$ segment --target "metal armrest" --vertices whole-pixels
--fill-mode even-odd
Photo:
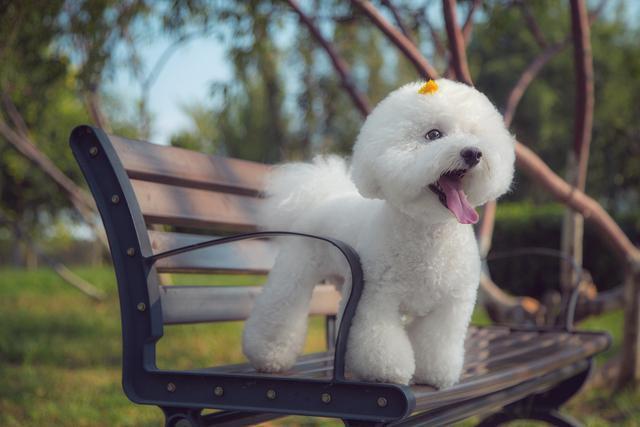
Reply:
[[[145,258],[145,262],[150,266],[160,259],[208,247],[244,240],[268,237],[287,236],[304,237],[323,241],[337,248],[347,261],[351,274],[351,291],[344,309],[337,336],[334,357],[333,381],[344,381],[346,344],[352,320],[361,296],[364,284],[363,274],[359,256],[351,246],[339,240],[310,234],[286,231],[265,231],[240,234],[227,237],[219,238],[193,244],[159,253]]]
[[[580,287],[583,272],[583,268],[575,262],[573,258],[568,256],[561,251],[552,248],[536,247],[525,247],[512,250],[505,252],[496,252],[489,255],[482,260],[485,262],[491,260],[504,259],[514,257],[533,255],[543,256],[555,258],[569,265],[575,274],[575,279],[570,296],[563,305],[563,310],[565,314],[564,329],[570,331],[574,329],[574,323],[575,311],[579,297]]]

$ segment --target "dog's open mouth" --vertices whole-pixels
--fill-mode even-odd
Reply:
[[[444,174],[434,183],[428,185],[429,189],[437,195],[441,203],[455,215],[458,221],[463,224],[474,224],[478,222],[479,217],[476,211],[469,203],[462,187],[462,180],[468,170],[465,169],[457,169]]]

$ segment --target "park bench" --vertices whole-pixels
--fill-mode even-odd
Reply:
[[[344,354],[349,327],[364,283],[357,254],[346,243],[321,237],[281,232],[256,232],[255,218],[267,165],[201,153],[108,135],[98,128],[80,125],[71,133],[70,144],[95,199],[106,230],[118,284],[121,313],[123,348],[123,389],[130,400],[140,404],[157,405],[165,412],[166,426],[246,425],[293,414],[341,419],[348,425],[447,425],[474,415],[486,416],[480,425],[491,425],[517,418],[539,419],[555,425],[573,425],[573,420],[558,413],[558,408],[580,389],[590,370],[592,357],[610,346],[607,334],[575,331],[570,326],[541,328],[506,326],[471,327],[469,332],[464,374],[459,384],[440,391],[426,385],[407,386],[351,380],[345,371]],[[352,288],[341,324],[336,329],[335,321],[340,295],[332,284],[318,284],[313,295],[310,313],[326,317],[327,352],[302,356],[292,370],[281,374],[258,374],[247,363],[187,371],[163,370],[156,366],[155,347],[166,325],[241,320],[246,320],[259,287],[162,285],[159,273],[267,273],[274,259],[273,238],[318,238],[342,253],[352,273]]]

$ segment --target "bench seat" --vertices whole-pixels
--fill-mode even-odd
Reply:
[[[427,385],[411,385],[410,390],[414,400],[414,415],[404,421],[419,419],[426,423],[436,417],[446,424],[466,418],[468,414],[460,413],[459,409],[448,414],[442,410],[453,404],[474,403],[474,413],[478,413],[479,401],[484,400],[491,404],[486,407],[485,412],[501,407],[521,398],[513,387],[526,384],[527,394],[541,393],[564,378],[570,378],[589,367],[585,360],[609,347],[609,338],[604,334],[585,332],[570,332],[559,330],[531,330],[497,326],[476,327],[471,326],[466,343],[466,354],[464,372],[459,383],[445,390],[437,390]],[[275,376],[282,376],[330,380],[333,372],[333,352],[322,352],[302,356],[290,371]],[[237,364],[207,369],[203,371],[270,377],[275,375],[259,373],[248,364]]]
[[[117,280],[121,309],[123,348],[123,389],[132,402],[158,406],[164,411],[166,426],[248,425],[292,414],[339,418],[349,425],[447,425],[474,415],[493,414],[480,424],[486,426],[510,419],[533,418],[561,425],[573,425],[555,410],[578,391],[587,377],[593,356],[609,347],[610,339],[607,334],[575,331],[569,327],[526,329],[509,326],[471,327],[467,338],[464,372],[459,384],[441,391],[427,385],[404,385],[355,381],[345,372],[344,359],[348,332],[364,283],[358,255],[352,248],[338,240],[290,232],[237,233],[255,230],[267,165],[213,156],[106,135],[102,130],[82,125],[71,133],[71,146],[98,206],[108,237]],[[243,274],[252,277],[268,274],[277,251],[271,238],[312,238],[331,245],[343,254],[351,272],[351,293],[347,298],[340,328],[334,324],[341,295],[330,282],[316,286],[310,306],[311,313],[326,316],[327,352],[302,356],[291,371],[279,374],[258,373],[247,364],[220,366],[208,369],[180,371],[158,369],[155,358],[155,346],[167,325],[247,319],[260,286],[194,286],[191,274]],[[179,285],[163,283],[162,273],[180,274],[187,279]],[[205,407],[219,412],[203,414]]]

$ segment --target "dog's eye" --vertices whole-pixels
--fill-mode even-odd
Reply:
[[[425,134],[425,138],[430,141],[438,139],[444,136],[442,132],[440,130],[436,129],[432,129]]]

